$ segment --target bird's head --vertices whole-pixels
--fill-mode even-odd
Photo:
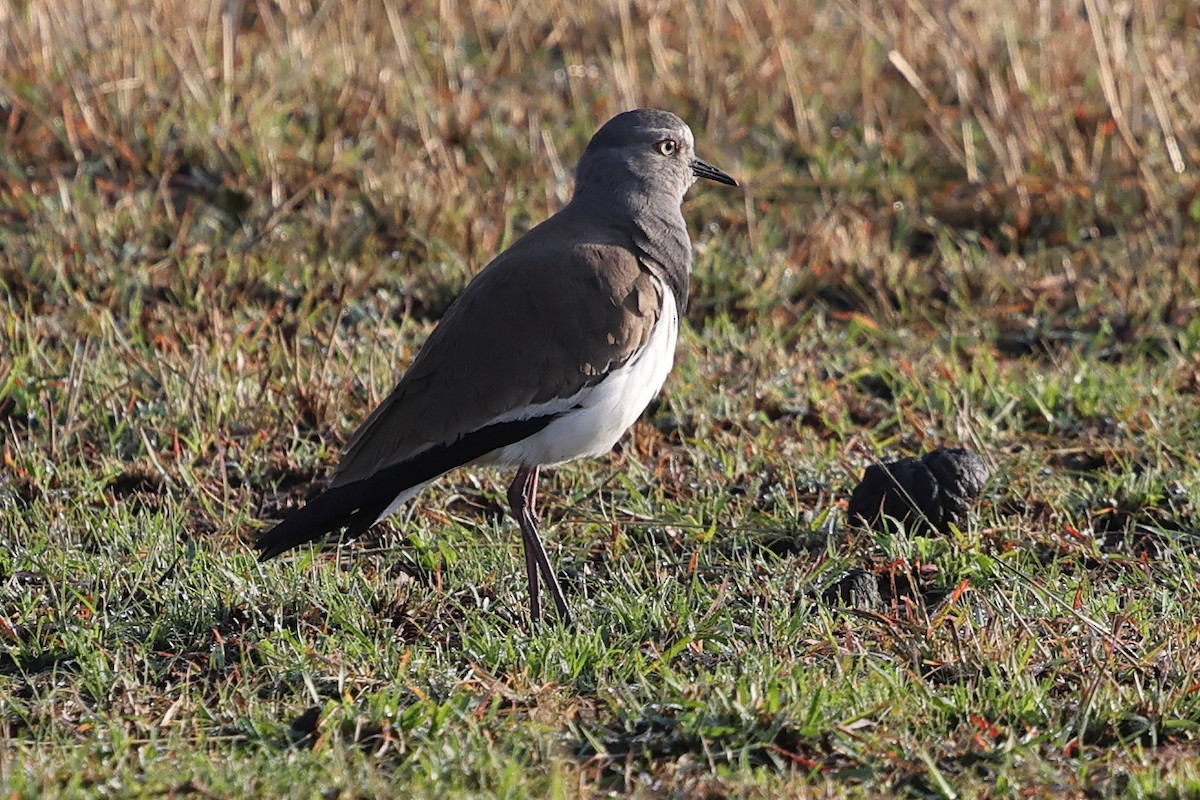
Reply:
[[[696,156],[694,137],[686,123],[673,113],[656,109],[638,109],[618,114],[603,125],[592,138],[579,162],[576,174],[576,190],[637,193],[643,195],[671,197],[678,205],[688,189],[701,177],[733,186],[738,184],[732,177]]]

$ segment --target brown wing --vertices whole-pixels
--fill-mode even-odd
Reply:
[[[330,484],[334,487],[368,477],[383,468],[399,464],[431,446],[449,443],[517,409],[570,396],[630,359],[647,342],[662,308],[662,288],[630,250],[610,241],[590,241],[552,217],[483,269],[452,305],[396,387],[353,436]]]

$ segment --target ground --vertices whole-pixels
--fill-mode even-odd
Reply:
[[[0,793],[13,797],[654,797],[1187,797],[1200,795],[1200,457],[1200,16],[1194,3],[1078,0],[1034,4],[708,0],[638,4],[257,0],[231,2],[27,0],[0,10],[0,728]],[[592,131],[613,113],[642,104],[672,109],[693,125],[701,156],[739,177],[742,189],[696,186],[685,206],[697,258],[676,367],[663,392],[610,456],[550,471],[541,492],[546,538],[579,624],[530,629],[519,535],[504,508],[504,473],[456,471],[395,518],[355,543],[258,565],[248,544],[262,525],[296,507],[331,468],[348,436],[394,382],[455,294],[492,256],[570,197],[572,167]],[[981,455],[992,475],[969,515],[945,531],[862,528],[846,515],[847,500],[869,464],[961,446]]]

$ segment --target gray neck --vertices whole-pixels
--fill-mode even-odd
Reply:
[[[659,213],[644,212],[641,216],[635,218],[634,244],[638,251],[639,260],[668,286],[673,293],[680,316],[686,311],[688,299],[692,256],[691,243],[679,205],[667,206],[660,204],[655,208]]]
[[[647,194],[630,190],[627,184],[620,193],[606,192],[595,187],[583,194],[587,201],[580,201],[581,194],[578,190],[564,211],[581,213],[594,223],[601,219],[621,220],[620,228],[643,266],[665,283],[674,296],[678,313],[682,316],[687,307],[692,254],[690,239],[678,200],[660,194]],[[597,208],[602,204],[609,208]]]

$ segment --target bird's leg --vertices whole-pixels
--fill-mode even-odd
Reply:
[[[518,520],[521,530],[526,564],[531,622],[536,626],[540,617],[539,589],[535,548],[531,546],[530,535],[536,536],[536,521],[534,517],[533,502],[536,490],[537,469],[521,466],[508,489],[508,500],[513,514]]]
[[[522,465],[508,490],[508,499],[513,513],[521,527],[526,560],[527,576],[530,598],[530,611],[532,623],[536,624],[540,618],[538,570],[549,590],[561,619],[565,624],[570,624],[571,618],[564,596],[539,536],[535,507],[539,468]]]

